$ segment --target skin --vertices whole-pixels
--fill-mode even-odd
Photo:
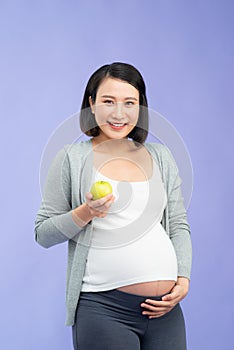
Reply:
[[[92,112],[100,129],[100,134],[92,139],[93,150],[97,155],[105,153],[109,153],[113,156],[117,157],[121,152],[131,155],[134,159],[134,150],[132,147],[133,142],[127,141],[127,136],[137,123],[139,111],[139,93],[137,89],[128,83],[118,79],[106,78],[100,85],[97,91],[96,102],[89,99]],[[142,295],[159,295],[166,294],[161,301],[156,301],[148,298],[140,305],[143,309],[142,314],[152,318],[157,318],[162,316],[173,309],[188,293],[189,289],[189,279],[179,275],[177,281],[155,281],[120,287],[119,289],[131,293]],[[86,193],[86,202],[72,211],[73,219],[79,226],[83,227],[95,217],[103,218],[107,215],[110,208],[115,199],[112,194],[94,201],[91,193]],[[134,181],[132,177],[138,175],[138,181],[142,180],[142,176],[134,164],[116,158],[114,162],[109,162],[103,169],[105,175],[117,180],[121,180],[124,175],[124,180]],[[139,153],[144,169],[149,169],[150,165],[143,146]],[[114,127],[109,123],[126,123],[123,128]],[[123,169],[126,169],[125,175]]]

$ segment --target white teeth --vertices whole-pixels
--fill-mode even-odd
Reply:
[[[118,127],[124,126],[124,123],[109,123],[111,124]]]

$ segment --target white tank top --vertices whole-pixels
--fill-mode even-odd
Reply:
[[[135,283],[163,280],[177,280],[177,260],[173,245],[169,237],[160,223],[167,201],[166,194],[159,169],[154,161],[153,170],[153,175],[148,181],[132,182],[118,181],[110,179],[95,170],[94,169],[92,182],[100,180],[109,181],[113,188],[113,192],[116,198],[108,214],[105,218],[97,218],[93,219],[93,231],[92,240],[89,249],[85,271],[83,278],[82,291],[101,291],[108,290]]]

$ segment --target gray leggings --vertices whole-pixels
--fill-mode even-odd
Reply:
[[[99,292],[81,292],[76,314],[76,321],[72,329],[74,350],[118,350],[122,349],[129,350],[186,350],[186,343],[185,326],[183,314],[179,304],[178,304],[168,313],[158,318],[149,319],[147,315],[142,315],[143,308],[140,305],[147,297],[156,300],[161,300],[161,296],[142,296],[121,291],[114,288],[114,290]]]

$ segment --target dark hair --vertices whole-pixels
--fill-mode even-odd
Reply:
[[[92,114],[89,101],[90,95],[94,103],[96,99],[96,95],[98,88],[101,83],[105,78],[110,77],[122,80],[127,82],[135,87],[139,92],[139,97],[140,109],[139,114],[138,121],[136,125],[133,129],[127,136],[131,138],[135,141],[141,144],[146,140],[148,133],[148,106],[146,94],[146,89],[144,81],[142,76],[138,70],[134,66],[124,63],[117,62],[105,65],[101,67],[92,74],[87,84],[84,95],[81,108],[80,117],[80,125],[81,129],[86,135],[95,137],[99,135],[99,127],[97,124],[93,114]]]

